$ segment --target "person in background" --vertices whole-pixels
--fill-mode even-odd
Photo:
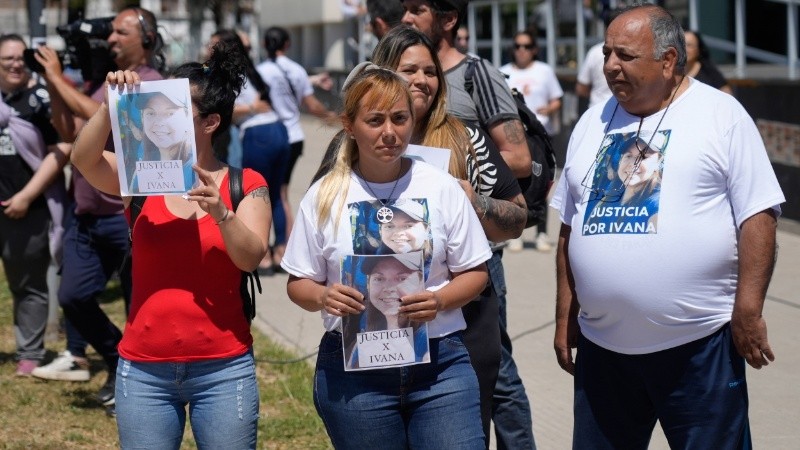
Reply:
[[[595,105],[604,103],[613,96],[607,84],[603,70],[604,59],[602,47],[605,43],[601,42],[591,47],[587,52],[583,64],[579,70],[575,90],[577,96],[589,99],[588,106],[590,108]]]
[[[67,328],[67,349],[74,355],[85,354],[85,342],[89,343],[103,359],[108,368],[108,378],[96,396],[97,401],[109,407],[108,413],[113,414],[116,369],[119,356],[117,347],[123,334],[99,306],[98,299],[113,275],[118,272],[127,310],[131,296],[130,272],[119,269],[129,250],[129,226],[123,214],[123,206],[121,198],[97,190],[88,183],[79,170],[72,170],[71,192],[75,205],[68,211],[65,230],[63,259],[58,299],[66,318],[74,329]],[[119,11],[112,23],[112,32],[108,38],[110,54],[119,70],[135,70],[143,81],[163,79],[157,69],[162,43],[155,16],[150,11],[136,7],[130,7]],[[83,125],[100,107],[105,95],[105,84],[101,82],[92,86],[88,96],[77,89],[64,78],[58,56],[54,50],[43,46],[37,49],[36,59],[46,69],[43,73],[51,99],[53,124],[64,141],[72,142]],[[59,373],[74,369],[72,356],[63,355],[35,373],[37,377],[49,379],[63,379]],[[112,148],[111,134],[108,133],[108,149]]]
[[[485,262],[491,254],[477,216],[459,183],[432,166],[402,157],[415,128],[413,101],[406,82],[392,71],[361,63],[351,73],[344,85],[343,127],[348,136],[342,140],[333,169],[311,187],[303,198],[282,265],[290,275],[286,290],[291,300],[307,311],[321,311],[326,331],[320,344],[315,375],[315,404],[335,448],[371,448],[381,441],[398,448],[484,449],[477,380],[460,336],[465,324],[460,308],[483,291],[487,281]],[[403,297],[399,313],[413,321],[428,322],[430,363],[361,371],[345,372],[340,318],[364,311],[363,296],[357,289],[341,284],[341,260],[353,253],[354,231],[369,220],[385,220],[387,212],[381,207],[377,216],[365,217],[357,206],[364,202],[380,202],[385,208],[399,200],[424,202],[434,255],[428,268],[424,292]]]
[[[467,0],[402,0],[406,13],[402,22],[422,32],[432,41],[445,75],[447,87],[447,111],[464,122],[472,134],[495,145],[515,177],[524,178],[531,174],[531,158],[515,102],[503,74],[487,60],[465,56],[455,48],[455,36],[459,25],[467,20]],[[463,337],[479,380],[481,396],[482,423],[488,449],[489,442],[494,394],[496,390],[502,357],[501,305],[505,304],[505,279],[502,263],[503,243],[493,245],[493,253],[488,265],[492,288],[484,291],[479,300],[471,302],[462,309],[468,325]],[[468,90],[466,75],[470,66],[473,70],[471,94]],[[498,240],[486,233],[493,242],[502,242],[519,236],[511,236]]]
[[[720,90],[728,94],[732,94],[732,89],[728,82],[711,60],[709,50],[699,33],[694,31],[687,30],[685,33],[687,60],[687,64],[686,75]]]
[[[462,53],[466,54],[469,50],[469,42],[470,36],[468,28],[463,24],[458,28],[455,42],[456,48]]]
[[[48,297],[47,272],[51,259],[59,260],[63,233],[62,219],[66,197],[63,168],[67,161],[69,149],[59,145],[59,136],[50,122],[50,101],[44,86],[33,79],[25,64],[23,56],[26,45],[22,37],[15,34],[0,35],[0,161],[0,250],[5,274],[13,300],[16,376],[29,376],[40,366],[45,355],[44,337],[48,318]],[[89,375],[86,363],[80,370],[87,380]]]
[[[784,197],[756,125],[745,109],[731,96],[686,76],[687,60],[684,33],[677,19],[662,7],[645,3],[631,7],[611,22],[604,41],[605,75],[615,98],[584,113],[573,130],[564,168],[550,206],[558,210],[562,223],[557,252],[557,285],[554,348],[559,367],[574,377],[573,449],[647,449],[655,424],[660,424],[671,448],[726,449],[752,449],[748,415],[748,393],[745,362],[758,370],[775,360],[762,310],[776,258],[776,223]],[[628,134],[640,136],[643,142],[635,142],[634,166],[648,159],[663,159],[663,177],[659,176],[658,220],[653,231],[635,227],[647,218],[649,207],[620,207],[625,195],[607,199],[605,214],[621,221],[602,235],[585,226],[590,199],[600,194],[596,181],[608,177],[608,168],[597,162],[604,158],[606,142]]]
[[[535,60],[538,53],[538,46],[535,32],[531,30],[526,30],[515,33],[513,41],[511,52],[513,61],[501,67],[500,71],[508,76],[507,81],[510,87],[519,91],[524,97],[526,105],[536,114],[537,119],[541,122],[548,134],[554,135],[556,128],[553,122],[561,108],[561,99],[563,95],[563,91],[553,70],[548,64]],[[542,252],[550,252],[552,248],[547,232],[547,212],[537,228],[536,249]],[[508,250],[513,251],[520,251],[523,247],[523,241],[521,237],[508,242]]]
[[[132,274],[136,286],[122,340],[119,345],[120,362],[116,376],[123,381],[117,385],[117,423],[121,448],[180,448],[188,412],[194,438],[199,449],[257,449],[257,424],[259,416],[259,398],[250,327],[239,288],[243,271],[253,271],[267,251],[271,215],[265,179],[255,172],[245,169],[242,175],[243,198],[234,212],[232,208],[228,166],[215,157],[211,141],[231,123],[235,101],[245,80],[247,55],[220,42],[206,63],[190,62],[177,67],[170,76],[189,79],[198,162],[194,167],[201,184],[184,195],[148,196],[132,226]],[[72,162],[96,188],[111,195],[119,195],[116,154],[104,150],[103,138],[110,132],[109,107],[104,101],[74,143]],[[134,71],[109,72],[106,80],[113,89],[129,91],[142,81]],[[128,208],[131,197],[123,199]]]
[[[300,65],[289,58],[286,54],[291,43],[288,32],[281,27],[271,27],[264,33],[264,44],[268,55],[267,59],[257,66],[257,70],[270,89],[271,104],[289,132],[290,154],[279,190],[284,212],[274,214],[273,221],[277,224],[285,223],[286,237],[290,235],[293,224],[293,212],[288,199],[288,188],[294,167],[303,150],[304,136],[300,121],[300,107],[304,106],[310,113],[327,122],[331,123],[337,119],[336,113],[330,111],[316,98],[306,70]],[[270,255],[273,266],[278,270],[285,248],[286,240],[274,241]]]
[[[234,108],[233,119],[238,128],[238,136],[241,140],[242,150],[242,167],[255,170],[262,175],[270,186],[281,186],[290,160],[290,147],[288,134],[286,128],[272,108],[270,97],[270,86],[263,80],[250,59],[237,33],[232,30],[221,30],[212,35],[210,42],[212,46],[221,41],[227,43],[226,48],[236,49],[246,56],[246,73],[247,79],[238,97]],[[275,233],[275,248],[285,244],[287,232],[285,216],[285,210],[279,188],[270,191],[270,197]],[[267,275],[274,273],[273,259],[268,253],[259,265],[259,271]]]
[[[405,11],[402,5],[399,1],[373,0],[367,0],[366,5],[368,13],[370,17],[370,24],[373,33],[378,40],[382,39],[385,34],[390,30],[400,24]]]

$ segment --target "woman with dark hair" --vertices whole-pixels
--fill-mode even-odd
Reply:
[[[685,34],[687,62],[686,63],[686,75],[720,90],[728,94],[732,94],[732,89],[728,82],[711,60],[709,50],[702,38],[699,32],[688,30],[683,33]]]
[[[185,196],[150,196],[142,206],[135,224],[131,224],[134,296],[119,349],[120,359],[117,371],[116,414],[121,448],[179,448],[183,437],[187,405],[194,438],[200,449],[256,449],[259,400],[249,322],[244,314],[240,291],[241,271],[253,271],[266,253],[270,224],[269,192],[262,176],[245,168],[242,181],[243,200],[233,212],[229,189],[228,167],[213,155],[212,140],[231,124],[235,102],[244,81],[246,61],[244,55],[220,42],[205,63],[187,63],[173,70],[172,77],[189,79],[198,163],[193,167],[201,183]],[[72,162],[93,186],[108,194],[119,195],[116,154],[103,149],[110,128],[109,107],[104,101],[73,144]],[[141,81],[137,74],[128,70],[108,73],[107,80],[112,89],[131,90]],[[123,202],[128,210],[131,198],[125,197]]]
[[[293,221],[293,213],[288,196],[288,189],[294,166],[302,154],[304,142],[304,135],[300,122],[300,110],[301,106],[314,116],[331,123],[338,119],[335,113],[328,110],[316,97],[307,72],[301,65],[289,58],[286,54],[290,45],[290,34],[282,27],[271,27],[264,34],[264,44],[268,55],[266,60],[258,65],[257,71],[271,88],[270,95],[272,105],[287,129],[290,148],[288,161],[282,168],[283,172],[280,185],[270,183],[275,194],[280,194],[280,203],[284,210],[283,216],[286,224],[285,233],[279,235],[277,230],[271,256],[274,264],[278,269],[285,249],[286,239],[291,232]]]
[[[223,42],[245,55],[246,71],[246,80],[241,92],[237,98],[233,114],[233,121],[238,126],[242,149],[242,167],[256,170],[265,178],[269,186],[273,187],[270,191],[270,198],[274,231],[274,245],[281,254],[287,238],[287,223],[285,210],[279,187],[283,185],[290,158],[290,147],[287,129],[273,109],[270,97],[270,87],[259,74],[249,57],[239,35],[233,30],[220,30],[212,35],[210,43]],[[259,265],[259,269],[270,275],[274,270],[272,254],[269,250]]]

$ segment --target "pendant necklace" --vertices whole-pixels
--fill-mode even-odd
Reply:
[[[391,222],[393,218],[393,210],[386,205],[391,199],[401,177],[403,163],[401,158],[400,167],[395,182],[389,195],[386,201],[381,200],[375,193],[368,182],[363,175],[360,169],[360,163],[357,167],[357,173],[361,178],[369,191],[381,205],[376,214],[376,218],[379,223],[384,224]]]

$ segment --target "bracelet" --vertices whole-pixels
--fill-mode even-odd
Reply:
[[[224,222],[227,218],[230,210],[227,207],[226,210],[223,216],[220,220],[215,223],[218,225],[219,225]]]
[[[481,220],[481,221],[485,218],[488,211],[488,198],[484,195],[480,195],[478,196],[482,199],[483,207],[484,211],[479,220]]]

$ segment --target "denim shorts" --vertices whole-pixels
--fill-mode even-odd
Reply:
[[[150,363],[136,362],[120,357],[116,382],[116,412],[121,449],[178,449],[183,438],[187,404],[193,434],[199,449],[256,449],[257,424],[259,416],[259,397],[253,353],[249,352],[237,357],[187,363]]]
[[[342,449],[379,447],[383,450],[415,448],[454,449],[485,449],[480,416],[478,382],[459,332],[440,338],[430,340],[430,363],[394,368],[345,372],[344,367],[341,334],[329,332],[323,336],[320,345],[315,375],[314,396],[315,404],[335,448]]]

